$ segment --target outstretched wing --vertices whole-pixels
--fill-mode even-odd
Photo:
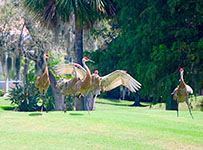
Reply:
[[[103,77],[100,78],[102,78],[101,83],[101,89],[104,93],[104,91],[108,91],[113,89],[121,85],[122,85],[128,88],[131,92],[135,92],[139,90],[141,88],[141,84],[132,77],[129,74],[122,70],[117,70]]]
[[[190,94],[193,94],[193,89],[188,85],[186,85],[187,92]]]
[[[57,75],[73,74],[74,74],[74,65],[76,64],[80,67],[76,68],[77,74],[77,76],[81,79],[85,78],[86,74],[86,70],[80,65],[76,63],[70,63],[68,64],[64,64],[58,65],[54,67],[54,70]]]
[[[177,91],[179,87],[178,85],[173,91],[171,94],[171,95],[175,95],[173,94],[177,93]]]

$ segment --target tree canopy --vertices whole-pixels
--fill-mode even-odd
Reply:
[[[120,0],[116,0],[118,6],[120,10],[117,16],[117,23],[120,29],[120,33],[110,44],[107,49],[94,52],[91,54],[98,63],[96,67],[102,74],[106,74],[106,73],[116,69],[122,69],[126,70],[140,81],[143,86],[139,93],[143,97],[147,96],[149,97],[153,97],[154,101],[158,100],[161,96],[163,101],[167,101],[171,99],[171,91],[177,86],[179,77],[179,68],[182,67],[185,69],[185,77],[186,83],[188,83],[194,88],[196,93],[201,92],[202,87],[203,49],[202,12],[203,14],[202,3],[200,0],[195,1],[191,0],[168,0],[170,1],[162,0],[146,0],[142,1],[132,0],[128,0],[124,1]]]

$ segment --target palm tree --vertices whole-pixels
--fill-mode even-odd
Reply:
[[[116,12],[115,3],[111,0],[39,0],[24,0],[25,5],[29,10],[35,14],[35,19],[39,20],[43,26],[47,27],[51,29],[54,29],[60,21],[67,22],[71,21],[70,20],[72,15],[74,16],[75,22],[75,49],[74,49],[77,62],[81,64],[82,63],[83,53],[83,29],[90,29],[92,28],[95,21],[104,17],[114,17]]]

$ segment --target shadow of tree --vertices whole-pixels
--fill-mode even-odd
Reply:
[[[116,102],[114,101],[116,100],[112,100],[113,103],[109,102],[97,102],[95,103],[101,104],[105,104],[119,106],[131,106],[128,104],[123,104],[118,102],[120,101]]]

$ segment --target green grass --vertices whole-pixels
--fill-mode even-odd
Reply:
[[[44,113],[41,115],[37,112],[17,112],[0,109],[0,149],[5,150],[19,149],[32,150],[93,150],[149,150],[172,150],[176,149],[183,150],[201,150],[203,146],[203,112],[193,110],[194,120],[192,120],[188,112],[184,110],[180,110],[180,117],[176,117],[176,111],[168,111],[157,109],[150,109],[146,107],[141,108],[137,107],[129,107],[128,105],[134,102],[105,100],[99,99],[96,105],[96,111],[90,112],[89,116],[87,112],[79,111],[73,111],[65,113],[61,112],[54,112]],[[0,98],[0,106],[9,106],[9,101]]]

